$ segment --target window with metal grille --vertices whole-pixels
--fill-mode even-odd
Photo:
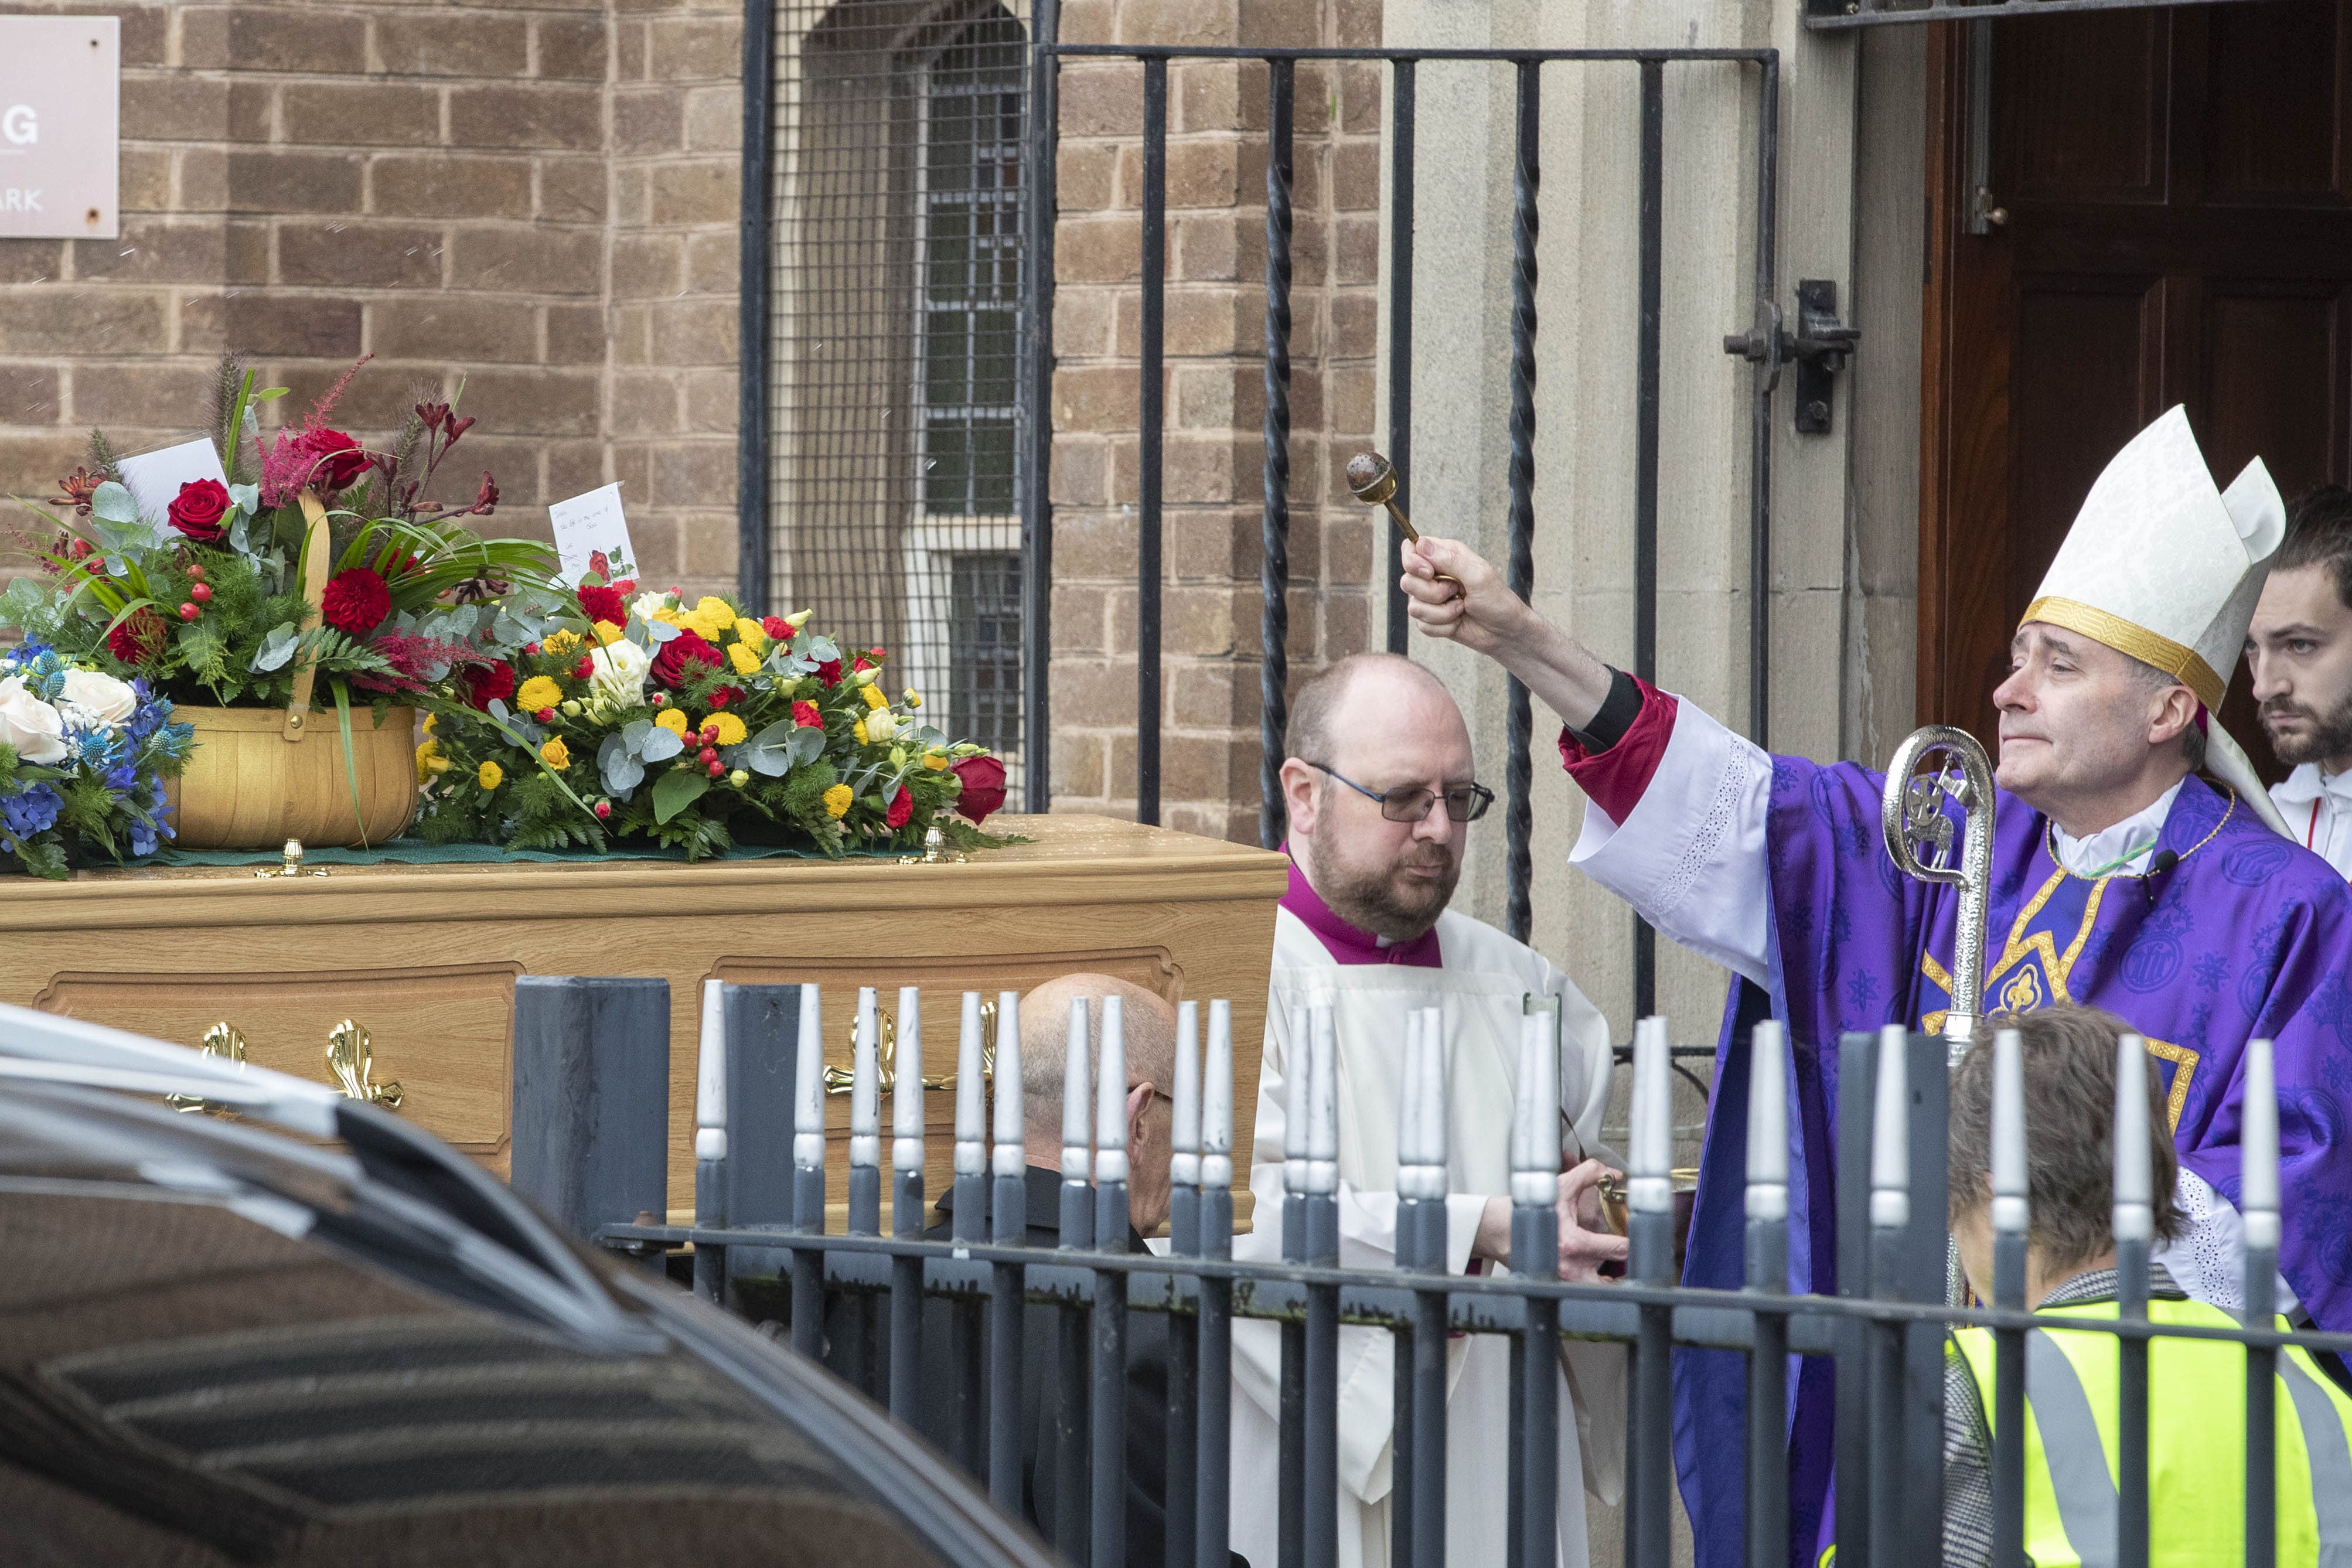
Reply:
[[[830,5],[784,4],[779,11],[774,249],[772,263],[771,588],[774,603],[808,607],[848,642],[888,648],[895,680],[923,692],[931,722],[1001,753],[1017,787],[1022,770],[1019,470],[1014,430],[1026,41],[1020,20],[993,0],[841,0]]]

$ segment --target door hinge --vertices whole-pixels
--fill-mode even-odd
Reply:
[[[1780,307],[1769,301],[1759,303],[1758,328],[1746,334],[1727,335],[1723,341],[1725,352],[1767,366],[1766,392],[1776,390],[1781,364],[1793,361],[1796,364],[1794,428],[1800,434],[1826,434],[1832,431],[1832,404],[1834,376],[1845,367],[1861,330],[1843,323],[1838,315],[1836,281],[1828,279],[1802,279],[1797,284],[1798,330],[1793,335],[1785,329]]]

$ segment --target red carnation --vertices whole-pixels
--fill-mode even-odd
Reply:
[[[302,431],[294,443],[296,452],[304,459],[310,487],[330,492],[340,491],[356,483],[370,468],[373,460],[363,451],[356,439],[344,433],[321,426]]]
[[[951,765],[961,786],[956,804],[957,811],[976,825],[1003,806],[1005,799],[1005,768],[997,758],[984,754],[969,757]]]
[[[796,726],[823,729],[824,721],[815,702],[808,700],[797,700],[793,703],[792,710]]]
[[[635,579],[624,578],[610,584],[614,591],[624,595],[635,594],[637,585]]]
[[[497,661],[485,666],[469,666],[463,672],[469,704],[478,710],[487,710],[491,701],[512,700],[517,689],[517,675],[512,667],[504,661]]]
[[[768,638],[780,643],[789,643],[794,635],[794,629],[787,620],[777,616],[766,616],[761,623]]]
[[[705,665],[716,668],[722,664],[722,657],[719,650],[697,633],[681,630],[677,637],[663,644],[652,660],[651,672],[654,679],[663,686],[675,689],[689,678],[691,666]]]
[[[583,584],[577,591],[577,600],[591,623],[608,622],[616,626],[625,625],[627,617],[621,593],[614,587]]]
[[[136,666],[150,662],[161,655],[168,640],[168,624],[154,610],[142,606],[109,630],[106,640],[110,652],[123,664]]]
[[[324,588],[321,613],[326,625],[354,637],[363,636],[380,625],[391,611],[391,597],[384,578],[369,567],[350,568],[330,578]]]
[[[743,693],[741,689],[731,686],[720,686],[711,691],[707,700],[709,708],[713,710],[722,709],[741,699]]]
[[[828,688],[838,685],[842,675],[840,661],[836,658],[819,662],[816,672],[822,684]]]
[[[864,654],[860,654],[855,659],[852,666],[853,672],[862,672],[873,667]]]
[[[903,784],[898,790],[887,809],[886,816],[887,826],[894,830],[903,827],[912,816],[913,804],[909,791]]]
[[[232,506],[226,486],[216,480],[206,479],[185,482],[166,510],[169,524],[194,542],[208,544],[219,542],[225,531],[224,520]]]

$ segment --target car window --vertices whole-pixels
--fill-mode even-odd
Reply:
[[[0,1182],[0,1561],[15,1565],[410,1564],[532,1564],[572,1568],[695,1562],[925,1568],[942,1561],[882,1503],[881,1479],[845,1473],[818,1431],[795,1429],[688,1352],[597,1354],[508,1319],[442,1300],[309,1238],[282,1216],[130,1183],[19,1174]]]

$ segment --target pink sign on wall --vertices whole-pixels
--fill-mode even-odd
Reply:
[[[0,16],[0,237],[118,237],[120,21],[115,17]]]

